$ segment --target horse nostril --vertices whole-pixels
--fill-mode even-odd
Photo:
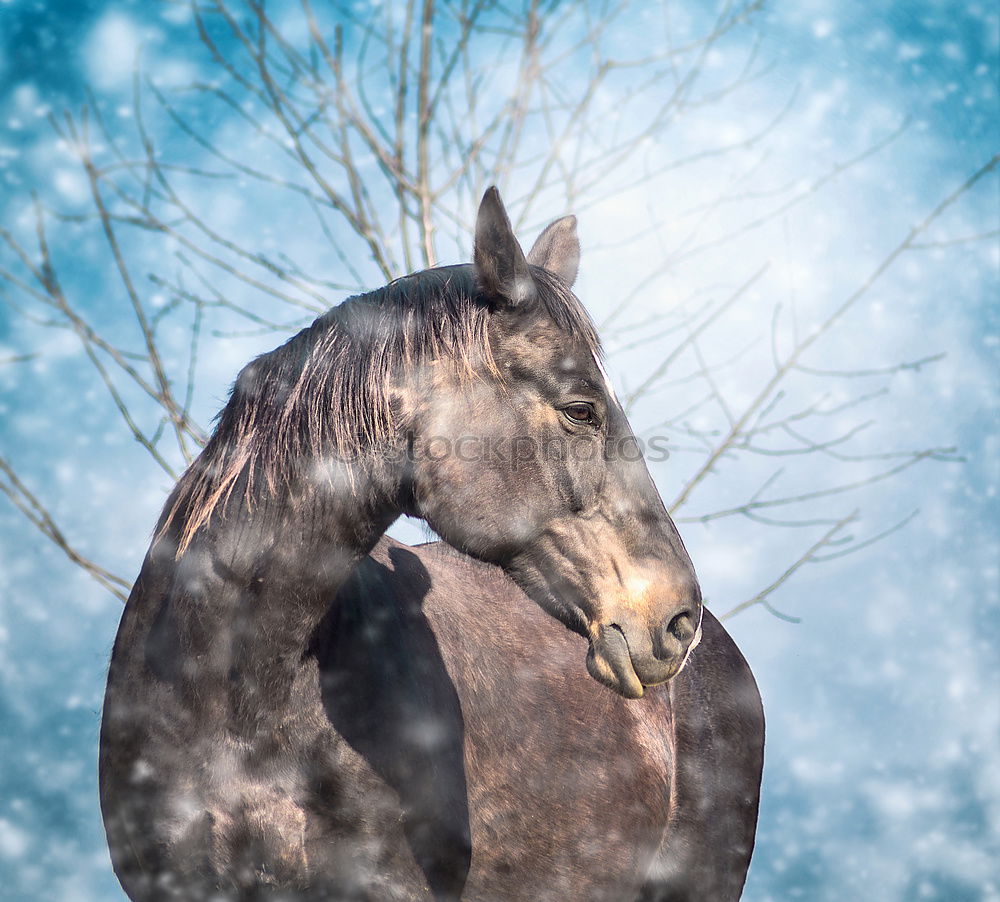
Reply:
[[[695,635],[696,629],[695,623],[691,611],[686,610],[674,616],[670,621],[667,627],[668,632],[674,636],[683,646],[691,641]]]
[[[697,631],[697,625],[691,609],[685,609],[680,612],[662,621],[658,628],[652,630],[653,650],[654,656],[660,661],[670,661],[680,659],[686,652],[692,642]]]

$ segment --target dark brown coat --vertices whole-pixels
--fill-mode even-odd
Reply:
[[[257,790],[241,762],[244,803],[238,823],[222,805],[183,831],[164,822],[164,809],[184,810],[175,785],[198,751],[198,738],[179,734],[169,692],[152,697],[130,782],[105,780],[104,805],[119,814],[108,822],[117,872],[133,898],[465,900],[738,900],[753,847],[762,761],[763,715],[751,671],[725,630],[706,610],[702,640],[677,678],[637,700],[623,699],[588,677],[582,665],[586,642],[539,609],[499,568],[474,561],[439,543],[410,548],[385,537],[339,592],[300,663],[288,707],[295,712],[271,750]],[[148,608],[124,619],[111,687],[137,680],[157,685],[155,673],[172,667],[170,642]],[[197,796],[204,799],[221,768],[229,780],[239,749],[208,750]],[[122,768],[105,759],[101,765],[109,778]],[[288,878],[302,880],[299,890],[289,890]],[[133,800],[124,810],[118,803],[121,793]],[[148,789],[137,796],[136,780]]]

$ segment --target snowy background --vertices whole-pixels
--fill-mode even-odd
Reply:
[[[925,460],[889,479],[862,486],[833,511],[819,504],[795,516],[840,517],[860,507],[860,542],[919,511],[905,527],[855,554],[805,566],[768,599],[795,623],[755,606],[727,622],[758,678],[769,723],[758,845],[744,897],[748,900],[1000,900],[1000,615],[997,506],[998,180],[995,171],[965,194],[920,239],[927,247],[902,255],[808,356],[814,370],[880,370],[942,354],[932,365],[814,384],[803,374],[787,391],[802,400],[830,390],[831,402],[873,394],[858,422],[871,420],[856,453],[953,446],[962,461]],[[626,268],[666,253],[700,228],[705,242],[773,207],[767,198],[802,197],[765,223],[675,266],[606,329],[612,375],[625,395],[657,364],[657,342],[628,347],[650,311],[674,317],[676,301],[719,286],[720,298],[769,264],[709,347],[724,394],[737,404],[769,367],[768,323],[776,303],[796,312],[805,331],[856,290],[919,221],[1000,150],[1000,23],[991,3],[809,1],[772,3],[707,64],[723,71],[756,41],[761,73],[737,94],[692,117],[646,157],[700,148],[711,138],[738,144],[778,118],[763,147],[750,142],[740,157],[706,161],[579,211],[584,257],[578,292],[600,323],[614,316]],[[102,682],[121,607],[0,499],[0,896],[14,900],[113,900],[122,898],[108,861],[97,801],[96,758]],[[86,205],[89,188],[47,119],[94,97],[116,128],[130,125],[133,67],[140,47],[145,72],[166,88],[199,78],[206,60],[184,3],[0,1],[0,226],[29,235],[31,194],[69,210]],[[21,298],[5,285],[0,308],[0,450],[48,504],[74,543],[114,571],[134,576],[171,481],[128,436],[72,335],[25,317]],[[815,530],[772,527],[740,516],[702,521],[701,516],[745,499],[769,476],[771,460],[724,459],[677,518],[712,608],[722,614],[770,583],[817,538]],[[312,225],[249,184],[220,183],[202,202],[219,223],[251,247],[293,247],[312,264],[325,253]],[[54,227],[65,287],[80,309],[115,331],[125,302],[96,229],[80,236]],[[206,423],[240,365],[278,337],[207,336],[194,411]],[[841,474],[845,462],[816,453],[789,466],[787,492],[804,492],[881,472],[878,461]],[[648,431],[687,403],[691,380],[683,369],[634,407],[633,424]],[[653,471],[665,500],[675,499],[700,457],[676,436],[673,456]],[[526,222],[525,244],[547,220],[568,211],[537,202]],[[227,147],[245,140],[236,115],[209,124]],[[152,236],[128,247],[141,266],[162,249]],[[623,44],[649,39],[643,21],[619,22]],[[150,116],[161,145],[181,144],[165,116]],[[652,209],[678,211],[673,226],[643,229]],[[678,2],[677,28],[698,19],[700,3]],[[721,210],[712,202],[722,182],[743,199]],[[763,321],[764,343],[746,350],[743,339]],[[457,235],[443,262],[468,258]],[[776,341],[791,342],[791,320],[782,319]],[[398,535],[418,541],[419,528],[403,523]],[[619,100],[611,86],[604,101],[611,115]]]

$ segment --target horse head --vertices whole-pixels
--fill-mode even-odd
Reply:
[[[653,483],[627,419],[602,366],[600,346],[592,322],[571,290],[580,260],[575,217],[565,217],[549,225],[526,256],[520,248],[496,188],[489,189],[477,217],[472,284],[476,303],[485,310],[486,339],[479,359],[446,366],[437,361],[417,369],[396,398],[407,438],[408,458],[404,510],[423,519],[450,544],[475,557],[499,565],[546,611],[589,640],[587,667],[593,677],[628,698],[642,697],[645,687],[663,683],[678,673],[700,637],[701,596],[693,565]],[[467,281],[467,268],[455,267],[453,276]],[[472,377],[460,378],[462,366],[472,369]]]

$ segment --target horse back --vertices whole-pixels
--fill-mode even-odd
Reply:
[[[422,608],[461,702],[473,864],[463,898],[641,899],[645,902],[712,902],[739,899],[753,850],[763,753],[763,713],[756,683],[742,654],[718,620],[705,610],[702,640],[683,671],[668,685],[650,688],[641,700],[624,700],[582,675],[586,642],[546,615],[506,577],[439,544],[404,549],[384,543],[376,550],[394,570],[397,585],[412,585],[409,566],[424,574],[433,588],[424,596]]]

